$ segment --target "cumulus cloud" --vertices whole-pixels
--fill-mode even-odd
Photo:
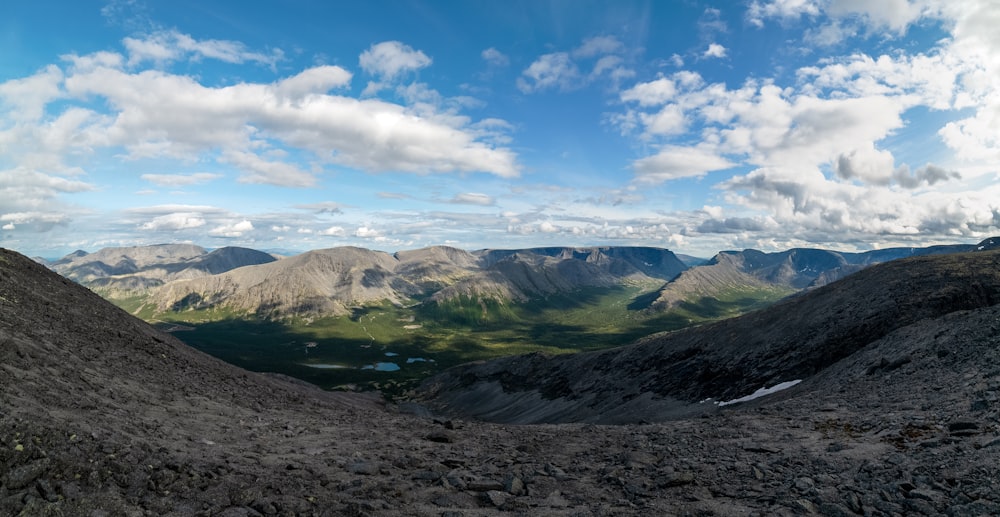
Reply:
[[[199,212],[176,212],[157,216],[146,222],[139,225],[139,229],[159,232],[162,231],[176,231],[201,227],[206,224],[204,217]]]
[[[387,41],[374,44],[362,53],[359,58],[359,63],[362,69],[368,73],[390,81],[403,73],[419,70],[432,64],[432,59],[422,52],[398,41]]]
[[[817,16],[820,12],[819,2],[815,0],[781,0],[759,1],[755,0],[749,4],[746,15],[747,22],[758,27],[763,27],[765,20],[772,18],[777,18],[782,21],[796,20],[804,16]]]
[[[209,231],[209,235],[218,237],[231,238],[241,237],[245,234],[254,230],[254,227],[251,221],[245,219],[240,221],[228,224],[224,224],[216,227]]]
[[[368,239],[373,239],[381,237],[381,232],[374,228],[367,226],[360,226],[355,230],[354,234],[356,237]]]
[[[517,86],[523,93],[530,93],[547,89],[571,90],[583,86],[579,69],[566,52],[557,52],[540,56],[524,71],[517,81]]]
[[[569,91],[581,88],[600,78],[608,78],[616,88],[620,82],[635,75],[635,71],[628,67],[622,55],[625,51],[625,45],[613,36],[598,36],[585,39],[580,46],[569,52],[555,52],[541,55],[526,68],[516,82],[517,87],[525,94],[548,90]],[[583,66],[591,66],[589,73],[581,71]]]
[[[720,44],[716,43],[711,43],[702,55],[703,57],[708,58],[723,58],[727,56],[727,49]]]
[[[221,87],[207,87],[188,77],[153,71],[133,73],[111,68],[98,68],[71,75],[65,79],[66,94],[74,99],[105,98],[113,113],[77,123],[79,131],[67,134],[74,145],[90,148],[123,146],[131,159],[167,157],[192,160],[217,149],[221,160],[242,170],[241,181],[295,187],[314,186],[315,174],[288,160],[276,158],[267,151],[279,145],[310,152],[318,162],[330,162],[372,171],[425,172],[486,172],[509,178],[520,174],[514,152],[482,141],[487,134],[481,127],[473,128],[469,119],[422,104],[419,110],[375,99],[362,100],[326,93],[345,84],[350,75],[336,67],[318,67],[271,84],[243,83]]]
[[[331,226],[327,228],[318,232],[318,234],[324,236],[343,237],[347,235],[346,231],[343,227],[337,226]]]
[[[296,75],[277,82],[274,86],[275,93],[281,98],[294,99],[300,99],[310,94],[323,94],[335,89],[348,86],[353,74],[338,66],[318,66],[304,71]]]
[[[661,77],[652,81],[639,83],[621,93],[620,97],[623,102],[635,102],[644,107],[661,105],[673,99],[677,93],[677,87],[672,79]]]
[[[737,165],[705,148],[692,147],[666,146],[655,155],[637,160],[634,164],[637,180],[643,183],[655,183],[687,177],[700,177],[712,171],[727,169]]]

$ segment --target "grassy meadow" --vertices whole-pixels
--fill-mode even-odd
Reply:
[[[534,299],[522,304],[464,298],[439,304],[425,303],[404,307],[382,304],[355,308],[350,316],[272,321],[219,309],[156,312],[139,297],[114,300],[119,306],[171,333],[189,345],[226,361],[251,370],[282,373],[308,381],[326,389],[378,389],[390,396],[398,396],[430,374],[461,363],[529,352],[567,353],[625,345],[640,337],[732,316],[763,306],[789,294],[779,290],[735,290],[715,298],[686,301],[668,312],[651,312],[643,309],[654,299],[660,283],[609,288],[591,288]]]

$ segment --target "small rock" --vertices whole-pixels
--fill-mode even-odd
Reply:
[[[499,491],[504,489],[503,483],[493,480],[481,479],[468,482],[466,488],[473,491],[480,492]]]
[[[514,475],[510,475],[505,479],[504,486],[504,491],[515,496],[520,496],[526,494],[526,488],[524,482],[520,477]]]
[[[907,497],[918,499],[922,499],[928,501],[935,501],[939,496],[940,498],[940,493],[934,490],[928,489],[914,489],[907,492]]]
[[[844,497],[844,501],[847,507],[853,512],[857,514],[863,514],[863,508],[862,503],[860,498],[855,492],[850,492]]]
[[[429,470],[423,470],[415,472],[410,479],[416,480],[429,481],[436,481],[440,479],[442,475],[441,473]]]
[[[802,491],[807,491],[815,487],[815,482],[810,478],[806,477],[797,478],[794,482],[794,486],[797,490]]]
[[[743,450],[747,452],[763,453],[772,454],[780,453],[781,449],[773,447],[754,444],[749,445],[744,445]]]
[[[801,512],[808,514],[818,514],[819,510],[817,506],[811,501],[806,499],[798,499],[791,504],[792,508]]]
[[[985,448],[997,446],[1000,446],[1000,437],[991,437],[986,439],[981,443],[980,447]]]
[[[27,487],[44,473],[48,467],[48,460],[42,459],[29,464],[20,466],[10,470],[6,475],[3,487],[9,490],[15,490]]]
[[[367,475],[373,475],[378,473],[378,466],[372,462],[366,461],[358,461],[347,466],[347,471],[354,474]]]
[[[568,507],[570,503],[564,498],[560,491],[556,490],[549,494],[540,504],[551,508],[564,508]]]
[[[440,443],[454,443],[454,438],[452,434],[448,432],[440,430],[436,430],[426,435],[426,439],[433,442]]]
[[[695,480],[694,474],[689,472],[679,472],[669,477],[666,481],[662,483],[662,486],[669,487],[674,487],[692,484]]]
[[[948,431],[953,434],[964,431],[971,431],[978,430],[979,426],[977,422],[971,421],[956,421],[948,424]]]
[[[45,479],[38,479],[36,482],[36,487],[40,495],[48,502],[54,502],[58,501],[59,497],[49,481]]]
[[[499,491],[495,490],[490,490],[485,493],[485,497],[488,502],[494,506],[498,508],[502,507],[507,501],[509,495],[504,492]]]
[[[550,463],[546,463],[544,468],[546,474],[556,479],[561,481],[569,479],[569,476],[560,468]]]

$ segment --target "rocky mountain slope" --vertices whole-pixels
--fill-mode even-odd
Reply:
[[[758,311],[721,322],[650,337],[628,347],[599,352],[550,357],[539,354],[514,357],[455,368],[424,382],[424,396],[437,410],[495,421],[518,423],[563,422],[624,423],[665,419],[712,410],[705,400],[728,401],[783,382],[808,379],[893,332],[928,319],[939,318],[956,311],[981,309],[1000,303],[1000,250],[897,260],[868,268],[844,279]],[[884,357],[871,368],[895,369],[911,360],[905,357]]]
[[[670,251],[656,248],[549,248],[522,250],[489,250],[470,252],[444,247],[435,247],[392,254],[358,248],[343,247],[307,252],[278,262],[230,271],[220,275],[173,282],[158,290],[151,299],[160,311],[194,308],[219,308],[273,318],[348,314],[353,306],[386,302],[401,306],[426,297],[435,303],[463,297],[495,300],[506,303],[558,292],[567,292],[590,286],[606,287],[631,282],[664,282],[687,268]]]
[[[683,302],[704,298],[714,299],[742,294],[751,296],[762,291],[790,294],[805,289],[824,285],[875,264],[907,257],[943,254],[993,249],[1000,239],[988,239],[976,245],[943,245],[926,247],[890,248],[858,253],[850,253],[819,249],[795,249],[779,252],[767,253],[751,249],[740,251],[722,251],[703,265],[691,268],[663,286],[651,308],[661,310],[672,308]]]
[[[723,406],[707,417],[641,425],[599,426],[585,424],[513,426],[417,416],[354,394],[326,393],[286,379],[246,372],[205,356],[106,303],[96,295],[17,254],[0,249],[0,475],[0,515],[216,515],[229,516],[314,515],[394,516],[489,515],[619,516],[628,515],[988,515],[1000,513],[1000,382],[1000,309],[957,302],[969,277],[941,272],[934,306],[957,309],[940,317],[932,310],[910,325],[893,325],[873,311],[869,321],[856,321],[857,333],[885,324],[895,328],[793,388],[749,403]],[[879,306],[902,314],[907,307],[887,296]],[[989,280],[970,291],[981,301],[992,294]],[[935,268],[921,261],[916,281]],[[645,370],[669,370],[669,365],[649,364]],[[801,363],[793,351],[783,365]],[[968,267],[988,266],[973,258]]]
[[[198,246],[187,244],[161,244],[163,245],[105,248],[93,253],[87,253],[79,250],[48,265],[54,270],[66,277],[85,285],[109,294],[120,294],[145,291],[162,285],[173,280],[215,275],[240,267],[268,263],[277,260],[272,255],[252,249],[235,247],[224,247],[210,252]]]

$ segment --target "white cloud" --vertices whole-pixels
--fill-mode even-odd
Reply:
[[[187,58],[196,60],[206,58],[237,64],[248,62],[254,62],[273,66],[283,58],[282,51],[276,50],[270,54],[249,51],[241,42],[222,40],[198,40],[172,29],[171,31],[159,31],[140,38],[127,37],[122,41],[129,55],[128,66],[135,66],[147,61],[162,64]]]
[[[464,204],[484,206],[491,206],[495,205],[496,201],[492,196],[480,193],[459,193],[452,198],[451,203],[460,204]]]
[[[63,72],[56,65],[49,65],[34,75],[20,79],[10,79],[0,84],[0,108],[4,107],[8,108],[2,112],[9,121],[29,121],[41,119],[47,104],[62,96],[60,85],[64,78]]]
[[[580,47],[573,50],[573,57],[578,58],[588,58],[624,52],[625,48],[624,44],[616,38],[612,36],[598,36],[585,39]]]
[[[638,181],[644,183],[659,183],[664,181],[687,177],[700,177],[712,171],[727,169],[737,165],[707,149],[694,147],[665,146],[655,155],[637,160],[633,165]]]
[[[221,225],[216,227],[209,231],[209,235],[218,237],[233,238],[240,237],[249,232],[253,231],[254,227],[251,221],[245,219],[234,223]]]
[[[476,171],[514,178],[520,172],[513,152],[481,142],[482,130],[469,127],[469,119],[450,112],[437,112],[432,106],[421,105],[418,111],[375,99],[360,100],[319,92],[343,84],[349,77],[335,66],[307,70],[272,85],[248,83],[216,88],[203,86],[191,78],[153,71],[130,73],[106,67],[68,77],[66,81],[67,92],[75,98],[104,97],[113,108],[113,116],[103,117],[75,136],[77,141],[90,147],[124,146],[130,159],[164,157],[192,160],[218,148],[223,161],[238,166],[244,174],[240,181],[301,187],[315,184],[314,174],[285,159],[274,160],[260,153],[277,144],[311,152],[317,159],[372,171],[429,172]],[[307,92],[313,93],[292,99],[284,95],[300,96]]]
[[[655,80],[638,84],[622,92],[620,95],[621,100],[625,102],[636,102],[642,107],[662,105],[673,99],[677,93],[677,89],[674,81],[668,78],[662,77]]]
[[[242,183],[265,184],[289,187],[309,187],[315,184],[316,178],[311,174],[302,170],[296,165],[281,161],[269,161],[254,153],[234,150],[230,150],[223,154],[222,160],[239,168],[243,173],[239,179]]]
[[[746,15],[748,22],[758,27],[762,27],[767,18],[777,18],[783,21],[797,20],[803,16],[817,16],[820,12],[819,2],[815,0],[780,0],[760,1],[754,0],[748,7]]]
[[[510,62],[509,57],[495,48],[491,47],[482,51],[481,54],[482,59],[492,66],[501,67],[509,66]]]
[[[300,99],[310,94],[325,94],[331,90],[348,86],[352,77],[351,73],[338,66],[318,66],[304,71],[296,75],[277,82],[274,86],[275,91],[279,98]]]
[[[703,57],[708,58],[722,58],[726,57],[727,53],[727,49],[723,46],[717,43],[711,43],[708,47],[703,54]]]
[[[343,227],[337,226],[331,226],[317,233],[320,235],[325,236],[343,237],[347,235],[346,231]]]
[[[161,187],[177,187],[201,184],[209,182],[222,177],[222,174],[210,173],[194,173],[192,174],[144,174],[139,177],[144,180]]]
[[[158,216],[150,220],[139,225],[139,229],[153,231],[176,231],[197,228],[205,225],[206,221],[201,213],[197,212],[176,212]]]
[[[30,211],[28,212],[20,212],[4,213],[0,214],[0,221],[5,223],[3,230],[17,230],[38,233],[48,232],[58,225],[65,225],[69,223],[69,218],[66,214],[62,213],[46,211]]]
[[[354,234],[356,237],[369,239],[381,237],[381,233],[377,230],[373,228],[366,226],[362,226],[357,228]]]
[[[578,67],[570,58],[569,54],[564,52],[559,52],[542,55],[522,72],[522,76],[517,79],[517,86],[522,92],[529,93],[556,88],[564,91],[581,87],[583,84]]]
[[[909,25],[920,17],[922,10],[921,1],[899,0],[880,0],[875,2],[868,0],[831,0],[825,10],[828,15],[834,18],[842,18],[852,16],[861,16],[873,30],[888,29],[900,34],[904,32]]]
[[[406,72],[419,70],[432,64],[432,59],[422,52],[398,41],[387,41],[375,44],[360,54],[359,61],[361,68],[371,75],[379,76],[386,80],[390,80]]]

